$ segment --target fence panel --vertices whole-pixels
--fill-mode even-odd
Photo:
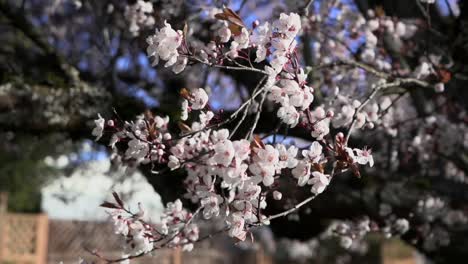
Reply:
[[[41,214],[36,215],[24,214],[13,214],[7,213],[5,214],[0,214],[0,262],[15,263],[45,264],[47,259],[48,224],[48,219],[47,215]]]

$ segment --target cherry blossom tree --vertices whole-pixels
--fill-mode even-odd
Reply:
[[[113,65],[123,53],[122,45],[131,46],[125,51],[143,61],[149,72],[156,68],[160,79],[170,79],[166,89],[170,110],[159,107],[137,107],[128,115],[124,106],[99,105],[91,134],[98,143],[107,145],[115,163],[130,170],[142,168],[167,203],[161,218],[156,221],[145,218],[144,203],[135,212],[116,194],[102,205],[109,213],[115,226],[115,233],[122,237],[122,257],[114,260],[93,252],[108,262],[126,262],[162,248],[194,249],[197,242],[225,232],[234,242],[252,240],[254,230],[262,226],[270,226],[277,236],[311,239],[321,234],[337,238],[344,249],[358,251],[368,233],[380,233],[386,237],[399,236],[439,263],[467,254],[456,248],[467,241],[468,217],[465,205],[468,137],[466,121],[466,104],[459,89],[466,81],[466,34],[442,33],[446,28],[461,28],[467,21],[467,6],[455,1],[412,1],[417,14],[408,15],[403,11],[367,1],[287,1],[269,5],[272,13],[250,16],[245,12],[262,8],[249,0],[236,3],[177,3],[139,0],[120,3],[98,4],[102,13],[118,30],[101,33],[103,46],[110,50],[100,59]],[[111,96],[122,82],[137,83],[144,78],[150,85],[158,82],[131,68],[127,76],[115,68],[88,66],[89,76],[99,76],[112,87]],[[57,57],[55,63],[73,89],[94,91],[93,81]],[[222,222],[222,228],[203,233],[200,225],[211,222]],[[236,94],[236,99],[220,100],[219,95]],[[33,41],[37,34],[19,26]],[[98,58],[89,57],[89,65],[99,64]],[[1,4],[0,8],[10,20],[14,20]],[[68,35],[57,30],[52,36]],[[441,13],[444,6],[448,14],[445,18]],[[295,232],[285,231],[295,225]]]

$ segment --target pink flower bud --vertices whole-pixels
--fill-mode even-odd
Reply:
[[[338,142],[344,142],[344,138],[345,138],[343,133],[341,132],[340,132],[335,136],[335,140]]]
[[[327,117],[329,118],[333,118],[334,116],[334,111],[332,110],[328,110],[326,114]]]
[[[344,134],[341,132],[340,132],[335,136],[338,138],[344,138]]]

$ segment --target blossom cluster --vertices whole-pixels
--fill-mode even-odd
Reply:
[[[265,75],[248,100],[227,120],[222,120],[222,113],[210,108],[210,94],[203,88],[182,89],[181,95],[182,107],[178,124],[181,131],[169,130],[169,117],[161,117],[148,113],[139,117],[133,122],[124,122],[116,119],[104,120],[100,115],[92,134],[98,138],[110,131],[110,145],[121,155],[123,163],[141,164],[148,163],[173,170],[183,170],[186,174],[184,185],[186,192],[184,197],[197,204],[204,219],[221,218],[226,223],[229,235],[239,240],[245,240],[252,226],[268,224],[273,217],[265,214],[269,199],[282,200],[284,195],[279,188],[283,181],[293,180],[297,188],[307,187],[312,198],[325,191],[336,173],[348,171],[360,177],[360,165],[374,166],[374,158],[370,149],[352,147],[347,143],[353,129],[382,129],[392,138],[402,133],[394,127],[415,110],[410,107],[394,109],[395,104],[408,104],[404,93],[377,95],[381,88],[389,85],[391,73],[404,77],[422,79],[433,78],[437,73],[433,58],[429,61],[421,60],[419,67],[412,71],[392,65],[387,52],[383,52],[383,36],[390,36],[397,48],[402,48],[419,30],[412,21],[403,21],[369,12],[369,19],[344,8],[336,19],[340,23],[327,23],[325,15],[331,12],[333,4],[322,3],[320,13],[303,18],[309,23],[302,24],[298,13],[283,13],[271,23],[255,21],[249,29],[234,12],[227,9],[215,15],[213,40],[205,44],[190,40],[190,30],[176,30],[165,20],[163,27],[156,29],[155,34],[147,38],[147,53],[155,66],[161,60],[177,74],[185,70],[187,65],[199,64],[220,68],[252,71]],[[269,142],[254,135],[255,125],[245,138],[221,126],[237,118],[241,110],[250,115],[249,108],[263,92],[269,104],[275,106],[278,119],[289,128],[304,128],[311,136],[310,145],[303,149],[288,143]],[[182,209],[180,201],[169,205],[158,231],[162,235],[178,233],[177,245],[190,244],[198,239],[198,228],[189,223],[188,213]],[[318,65],[326,68],[325,73],[315,78],[314,67],[302,68],[297,54],[298,44],[297,39],[301,30],[318,37],[311,47]],[[344,247],[349,247],[371,230],[371,223],[368,219],[358,224],[339,225],[336,230]],[[386,235],[404,234],[410,227],[409,221],[390,214],[388,208],[381,207],[382,215],[389,218],[380,229]],[[343,61],[351,55],[360,60],[356,68],[335,67],[334,62]],[[352,39],[361,41],[361,48],[354,54],[347,45],[349,32],[356,35]],[[335,25],[339,33],[331,37],[325,32]],[[443,137],[449,133],[431,133],[432,137]],[[265,63],[261,68],[255,68],[252,63]],[[314,97],[322,99],[313,107]],[[420,134],[427,133],[428,129],[421,128]],[[459,142],[452,137],[445,142]],[[136,237],[142,234],[137,227]],[[257,111],[262,111],[262,105],[258,105]],[[416,149],[424,144],[414,144]]]
[[[383,226],[379,226],[376,222],[371,222],[368,217],[365,217],[356,221],[340,221],[333,223],[330,227],[331,236],[335,236],[339,237],[341,246],[347,249],[352,247],[357,242],[361,241],[368,233],[373,232],[378,232],[382,233],[386,237],[391,237],[395,235],[402,235],[406,233],[409,229],[409,221],[404,218],[391,219]]]
[[[335,17],[329,17],[336,7],[334,3],[320,3],[320,10],[309,16],[303,26],[303,30],[315,39],[311,42],[314,64],[324,68],[323,73],[312,76],[311,85],[323,95],[321,117],[325,117],[324,113],[330,111],[334,114],[333,118],[324,119],[320,124],[319,129],[325,131],[325,127],[329,122],[335,128],[346,127],[355,120],[354,129],[379,129],[383,130],[393,137],[397,135],[396,125],[402,116],[395,116],[395,109],[408,113],[414,112],[406,96],[384,95],[380,94],[369,101],[361,110],[362,98],[386,83],[385,74],[412,77],[420,79],[427,79],[436,75],[434,66],[443,67],[434,54],[430,54],[430,60],[421,55],[420,66],[413,70],[403,67],[397,63],[392,63],[392,52],[400,52],[417,55],[412,53],[415,45],[414,40],[421,31],[418,21],[397,19],[369,9],[366,19],[360,12],[356,12],[350,6],[340,6],[339,14]],[[362,63],[355,68],[333,66],[335,62],[348,61],[351,57]],[[441,83],[435,83],[435,89],[443,89]],[[374,69],[373,73],[367,69]],[[375,74],[377,71],[383,74]],[[398,101],[398,105],[393,105]]]
[[[190,251],[193,247],[193,242],[197,241],[199,236],[199,227],[191,222],[194,216],[184,209],[180,200],[168,204],[160,218],[156,223],[146,221],[145,212],[139,203],[139,212],[134,213],[127,209],[117,193],[113,193],[116,202],[104,202],[101,206],[108,209],[109,214],[113,220],[114,226],[115,234],[121,235],[124,241],[124,253],[122,258],[150,253],[156,248],[164,246],[169,247],[182,247],[182,249]]]
[[[262,214],[261,210],[267,208],[266,195],[269,189],[273,191],[274,198],[278,200],[282,198],[282,194],[275,190],[276,179],[283,176],[287,169],[296,180],[299,187],[311,184],[311,192],[315,195],[322,193],[330,182],[332,176],[324,173],[324,167],[328,161],[324,154],[322,144],[315,140],[308,149],[302,150],[300,158],[298,147],[279,144],[274,145],[266,144],[257,139],[250,141],[244,139],[231,141],[228,129],[213,130],[206,127],[215,114],[206,110],[208,99],[207,93],[200,88],[190,92],[186,92],[182,112],[198,111],[198,121],[193,121],[191,128],[195,133],[175,139],[167,130],[169,119],[156,116],[148,113],[139,117],[135,122],[119,124],[116,120],[105,121],[100,115],[96,122],[96,127],[93,133],[99,139],[105,130],[115,131],[110,138],[110,145],[115,148],[117,142],[127,141],[126,148],[123,154],[123,160],[139,163],[150,163],[165,164],[171,169],[183,168],[187,173],[185,184],[187,192],[186,197],[199,204],[206,220],[220,215],[224,216],[229,227],[229,235],[243,241],[248,233],[248,226],[259,223],[268,224],[268,217]],[[146,252],[152,245],[145,235],[145,226],[141,224],[127,225],[128,218],[121,217],[122,210],[118,210],[115,214],[116,223],[121,233],[135,232],[134,237],[143,237],[141,241],[136,239],[138,251]],[[343,145],[339,149],[351,167],[357,164],[373,164],[372,156],[368,150],[351,149]],[[158,233],[166,236],[170,230],[166,225],[167,222],[177,223],[186,218],[186,212],[182,211],[180,201],[168,205],[167,219],[159,226]],[[187,243],[186,239],[181,239],[182,243]],[[339,142],[343,143],[341,134]],[[220,193],[219,188],[226,190]],[[172,228],[178,230],[178,226]]]
[[[79,116],[88,117],[105,108],[108,94],[85,81],[74,80],[82,76],[96,84],[111,76],[120,93],[135,89],[152,89],[151,93],[182,88],[170,86],[183,80],[187,88],[181,91],[181,113],[166,103],[174,97],[164,97],[160,105],[165,114],[148,112],[129,121],[123,120],[117,115],[98,115],[92,135],[112,149],[116,164],[155,173],[154,177],[181,176],[181,185],[166,188],[181,188],[185,199],[168,204],[161,219],[146,220],[143,211],[133,213],[118,202],[109,208],[129,258],[163,247],[190,247],[199,239],[198,220],[208,222],[221,221],[232,240],[247,240],[254,226],[266,225],[278,217],[286,217],[293,222],[312,210],[317,216],[344,201],[351,206],[359,205],[352,215],[368,213],[369,219],[348,221],[335,232],[343,245],[353,250],[360,247],[359,239],[370,231],[379,231],[386,237],[405,233],[404,239],[425,250],[435,250],[459,240],[468,220],[468,214],[463,202],[467,182],[468,116],[460,87],[468,79],[462,58],[467,30],[443,31],[463,20],[463,1],[416,0],[411,2],[417,13],[400,16],[398,8],[371,5],[373,10],[361,10],[366,5],[356,5],[356,1],[285,1],[262,3],[261,10],[252,1],[230,2],[239,12],[220,6],[220,1],[171,1],[133,0],[108,2],[58,1],[42,15],[45,1],[31,1],[25,6],[27,13],[51,26],[46,32],[52,46],[64,51],[64,60],[80,58],[78,68],[88,73],[79,77],[71,68],[72,89],[54,89],[52,97],[33,85],[26,85],[27,96],[12,82],[0,86],[4,98],[39,98],[33,105],[45,108],[29,125],[43,122],[69,128],[69,121]],[[197,219],[182,207],[182,202],[193,202],[194,214],[206,220]],[[12,116],[12,132],[24,126]],[[308,203],[325,192],[327,201],[319,199],[308,209]],[[85,40],[87,56],[81,56],[83,41],[76,41],[78,35]],[[98,25],[103,34],[96,34],[88,25]],[[349,217],[349,210],[343,210],[338,218]],[[354,177],[364,177],[355,189]],[[299,245],[296,256],[305,252]],[[168,70],[150,69],[158,65]],[[249,14],[244,21],[239,14]],[[74,23],[60,23],[70,18]],[[245,22],[256,17],[261,21]],[[100,54],[107,49],[113,54]],[[147,53],[148,62],[140,55]],[[171,72],[181,75],[168,77]],[[18,116],[28,116],[26,111]]]
[[[153,6],[151,2],[147,2],[143,0],[139,0],[134,3],[130,5],[126,5],[125,9],[124,16],[129,23],[129,31],[134,35],[138,35],[141,29],[150,27],[154,25],[155,21],[153,15]]]
[[[216,31],[216,38],[204,46],[194,42],[191,49],[187,37],[180,30],[176,31],[166,21],[164,27],[156,30],[155,34],[147,39],[148,45],[147,54],[154,59],[154,66],[161,59],[166,60],[166,67],[173,66],[173,71],[177,73],[182,72],[189,61],[211,65],[223,66],[229,62],[235,65],[243,61],[250,63],[267,61],[263,71],[268,77],[262,88],[268,92],[268,100],[278,104],[277,117],[292,128],[299,124],[309,130],[312,136],[320,140],[329,133],[331,124],[334,128],[347,127],[356,119],[355,128],[373,128],[377,125],[381,125],[394,135],[395,131],[389,123],[390,118],[380,120],[380,113],[389,111],[386,106],[390,106],[388,98],[380,103],[372,102],[359,112],[355,111],[361,106],[361,101],[354,99],[359,86],[347,87],[356,84],[358,79],[363,77],[367,78],[362,71],[353,70],[349,73],[335,71],[333,79],[325,85],[322,84],[321,90],[332,90],[325,98],[325,103],[311,111],[310,107],[314,99],[314,90],[307,82],[308,74],[299,64],[297,53],[297,37],[302,29],[300,16],[294,13],[287,14],[282,13],[279,18],[271,23],[254,21],[250,30],[245,26],[241,19],[224,10],[218,21],[219,27]],[[377,16],[372,12],[368,13],[371,19],[367,21],[361,16],[350,10],[344,9],[339,17],[345,26],[336,39],[332,38],[325,41],[326,45],[321,47],[320,42],[315,42],[314,51],[319,63],[330,63],[336,58],[346,58],[350,53],[341,54],[336,50],[344,43],[347,32],[361,32],[365,42],[365,48],[360,55],[363,61],[385,71],[391,70],[391,66],[385,54],[375,54],[382,48],[378,37],[389,34],[402,42],[414,35],[417,30],[415,24],[398,21],[394,22],[390,17]],[[319,14],[309,17],[311,24],[305,26],[306,31],[329,27]],[[373,89],[385,84],[385,79],[369,79],[369,86]],[[424,76],[414,72],[418,77],[425,77],[431,73],[428,69],[424,70]],[[325,3],[320,6],[326,14],[328,5]],[[255,50],[255,59],[251,59],[250,52]],[[186,117],[185,110],[181,116]],[[232,18],[236,21],[233,26]],[[224,18],[231,16],[231,20]],[[424,61],[422,65],[428,65]]]
[[[304,110],[308,109],[313,101],[313,89],[305,84],[307,76],[298,64],[298,59],[295,52],[297,43],[296,39],[301,27],[300,16],[294,13],[287,14],[282,13],[279,18],[272,23],[266,22],[260,25],[258,21],[253,24],[253,28],[249,30],[244,26],[236,29],[240,32],[232,31],[229,23],[223,21],[221,26],[217,31],[217,40],[209,42],[197,55],[191,55],[184,43],[184,37],[181,31],[175,31],[165,21],[165,26],[147,39],[148,45],[147,54],[154,59],[153,65],[157,65],[159,58],[167,61],[165,67],[173,66],[173,71],[179,74],[185,67],[189,59],[209,64],[222,64],[226,61],[231,61],[236,59],[251,60],[245,56],[251,49],[256,51],[255,62],[261,62],[268,59],[268,64],[264,68],[264,72],[268,74],[268,80],[264,87],[269,93],[269,99],[281,105],[277,113],[279,118],[285,123],[293,127],[297,125]]]
[[[177,74],[183,71],[186,66],[188,61],[187,57],[179,53],[179,49],[183,48],[182,44],[184,39],[183,32],[180,30],[175,31],[165,20],[165,25],[162,29],[157,29],[154,35],[147,38],[148,47],[147,49],[147,53],[153,60],[152,65],[154,66],[158,65],[160,59],[167,62],[163,65],[166,67],[172,67],[173,72]]]
[[[229,234],[240,240],[245,240],[249,225],[261,223],[268,224],[268,217],[260,212],[267,207],[266,195],[269,190],[273,191],[274,198],[278,200],[282,198],[282,194],[275,189],[278,184],[277,179],[289,172],[297,181],[298,188],[310,184],[312,194],[317,195],[323,192],[329,184],[332,176],[324,173],[324,168],[328,161],[320,142],[314,141],[309,148],[302,151],[299,157],[299,148],[278,143],[274,145],[264,143],[256,138],[251,141],[245,139],[231,140],[229,131],[225,129],[214,130],[207,127],[214,113],[206,110],[208,99],[206,92],[201,88],[185,94],[187,108],[199,113],[199,121],[193,121],[191,128],[196,132],[188,135],[172,136],[167,130],[169,120],[148,113],[131,123],[118,124],[112,120],[105,122],[100,116],[96,122],[95,135],[101,137],[106,123],[107,129],[121,129],[111,136],[110,145],[115,146],[116,142],[127,140],[127,146],[122,159],[140,163],[151,162],[168,166],[172,170],[182,168],[188,173],[185,182],[187,192],[185,196],[201,206],[205,220],[222,215],[230,227]],[[343,146],[343,135],[338,135],[340,144],[335,150],[343,155],[343,163],[356,169],[357,164],[373,164],[372,156],[368,150],[353,149]],[[167,206],[172,210],[180,207],[180,201]],[[163,225],[159,231],[162,234],[167,234],[167,228]],[[185,216],[177,216],[176,219],[185,219]],[[220,188],[226,190],[220,192]]]
[[[171,141],[172,135],[167,131],[168,127],[169,117],[152,116],[154,115],[146,116],[144,114],[137,117],[136,121],[119,123],[113,120],[108,120],[107,122],[99,115],[95,122],[96,127],[93,130],[93,134],[98,141],[102,136],[105,130],[111,132],[112,132],[109,141],[109,146],[116,151],[116,144],[123,143],[127,145],[126,151],[122,157],[125,160],[130,160],[138,164],[146,164],[154,162],[162,163],[167,161],[166,148],[167,143]]]

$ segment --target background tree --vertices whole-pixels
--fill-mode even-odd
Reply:
[[[353,39],[351,33],[343,44],[336,34],[343,26],[337,18],[344,6],[371,20],[368,10],[373,10],[377,17],[388,17],[396,21],[411,21],[418,29],[415,37],[403,44],[379,28],[379,49],[391,64],[391,69],[378,71],[404,76],[416,71],[420,65],[420,59],[435,54],[441,57],[439,62],[432,62],[435,73],[426,79],[431,84],[444,83],[445,91],[441,94],[415,84],[406,84],[391,90],[396,106],[399,100],[413,106],[406,114],[421,122],[411,128],[396,126],[398,137],[376,130],[363,130],[360,137],[351,137],[350,143],[359,146],[371,146],[373,150],[387,156],[378,169],[368,171],[359,179],[347,174],[335,178],[327,191],[297,213],[301,222],[284,217],[272,222],[272,230],[278,236],[308,239],[322,232],[332,219],[352,220],[365,216],[377,224],[383,224],[388,216],[381,213],[383,204],[391,205],[393,215],[410,218],[411,230],[402,237],[437,262],[453,262],[467,256],[463,247],[467,244],[466,205],[468,190],[466,186],[467,155],[465,142],[449,153],[442,151],[450,138],[444,138],[435,144],[435,154],[426,159],[424,155],[425,149],[416,149],[429,139],[422,137],[437,126],[448,129],[452,138],[466,138],[466,91],[468,54],[467,41],[468,5],[462,1],[437,1],[436,6],[414,1],[313,1],[303,2],[239,1],[228,2],[152,1],[153,10],[143,24],[137,23],[129,8],[137,1],[54,1],[36,0],[14,1],[0,0],[0,25],[2,29],[0,53],[0,125],[5,164],[1,170],[17,173],[16,177],[4,172],[15,205],[24,203],[17,210],[37,210],[37,206],[18,200],[35,200],[22,197],[20,180],[32,178],[39,183],[43,182],[40,170],[43,158],[51,152],[42,145],[60,146],[51,153],[67,153],[70,138],[76,143],[91,139],[92,120],[98,112],[107,117],[115,116],[114,109],[122,120],[131,120],[148,109],[155,113],[168,115],[173,119],[179,118],[180,88],[210,87],[215,98],[210,105],[225,118],[252,94],[262,76],[258,73],[211,69],[205,65],[193,65],[177,76],[162,66],[152,68],[146,54],[146,38],[167,19],[175,29],[182,29],[187,22],[193,40],[203,42],[213,39],[214,22],[208,18],[219,11],[223,4],[238,12],[246,24],[278,17],[280,12],[297,12],[305,18],[299,49],[304,65],[312,67],[308,80],[316,90],[314,106],[321,105],[321,93],[325,95],[335,86],[341,86],[346,80],[336,78],[345,69],[348,73],[359,65],[325,64],[318,55],[316,42],[324,46],[330,38],[356,62],[370,64],[365,58],[366,47]],[[184,191],[179,188],[185,176],[182,172],[169,172],[163,176],[151,174],[151,166],[139,166],[165,202],[176,200]],[[310,134],[299,128],[288,129],[277,123],[276,112],[265,107],[255,133],[286,135],[310,141]],[[248,133],[256,115],[249,115],[239,129],[240,134]],[[300,202],[309,192],[289,193],[286,187],[282,193]],[[428,244],[424,237],[450,237],[450,244],[432,241],[435,245]],[[444,116],[445,123],[436,122],[433,127],[426,119],[431,116]],[[272,213],[279,211],[286,205],[272,202],[268,210]],[[410,145],[417,136],[423,143]],[[322,24],[316,20],[317,15],[324,15]],[[254,67],[263,68],[264,64],[254,62]],[[449,221],[440,212],[454,217]],[[231,122],[226,127],[232,129],[237,125]],[[446,223],[453,220],[461,223]]]

